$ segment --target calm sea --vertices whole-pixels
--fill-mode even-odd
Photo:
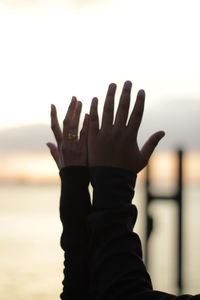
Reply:
[[[0,291],[1,299],[8,300],[37,300],[54,300],[59,299],[59,295],[62,289],[63,269],[63,252],[59,246],[59,242],[62,229],[58,211],[60,190],[58,184],[46,185],[32,184],[0,184],[0,272],[1,276],[0,283]],[[157,201],[152,203],[149,211],[152,215],[154,220],[154,231],[151,237],[149,244],[151,256],[148,269],[151,275],[154,286],[157,289],[169,292],[176,293],[176,281],[175,262],[176,227],[175,225],[177,209],[176,204],[172,201]],[[194,185],[185,187],[184,194],[184,246],[184,276],[185,292],[194,294],[200,292],[200,261],[199,257],[200,249],[200,187]],[[138,220],[136,226],[136,230],[143,239],[143,226],[144,222],[142,200],[143,202],[144,190],[140,184],[137,188],[136,195],[134,200],[138,208],[139,212]]]

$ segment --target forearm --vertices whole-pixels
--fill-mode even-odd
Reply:
[[[133,219],[135,212],[134,207],[130,208],[127,207],[122,209],[111,210],[108,212],[100,212],[91,214],[88,218],[89,225],[91,228],[90,260],[89,268],[90,272],[90,299],[117,299],[121,295],[122,299],[126,299],[130,293],[132,296],[137,292],[145,290],[151,290],[152,288],[150,279],[142,260],[141,255],[141,246],[140,241],[137,235],[131,231],[130,226],[131,220],[130,220],[132,214]],[[129,220],[125,221],[126,215]]]
[[[118,299],[119,295],[127,296],[131,289],[136,292],[142,289],[152,289],[150,278],[143,263],[142,258],[141,244],[138,236],[132,232],[137,216],[137,212],[136,207],[131,204],[134,193],[135,177],[132,172],[115,168],[98,167],[91,169],[91,181],[94,189],[93,200],[93,211],[87,219],[90,232],[90,250],[89,257],[91,258],[89,266],[90,270],[90,299]]]
[[[129,227],[130,223],[128,220],[132,214],[133,219],[136,214],[134,206],[132,208],[120,209],[104,212],[93,212],[88,218],[89,227],[91,228],[90,256],[89,272],[90,270],[90,279],[89,300],[121,300],[125,299],[130,300],[138,300],[142,299],[155,300],[193,300],[200,299],[200,295],[193,296],[189,295],[184,295],[178,296],[160,291],[153,290],[150,277],[143,262],[142,257],[141,243],[138,235],[131,231]],[[125,214],[127,217],[127,221],[125,221]]]
[[[65,253],[64,269],[63,292],[61,295],[61,299],[79,299],[87,294],[87,285],[88,279],[87,275],[86,254],[87,238],[86,231],[85,218],[90,212],[91,208],[90,195],[89,197],[88,186],[89,182],[88,171],[86,167],[68,167],[61,170],[60,174],[61,178],[61,187],[60,210],[60,216],[63,226],[63,230],[61,238],[61,246]]]
[[[130,203],[134,195],[134,190],[135,176],[128,171],[117,169],[100,167],[102,168],[93,168],[91,175],[91,180],[94,188],[93,205],[93,212],[87,217],[88,225],[90,232],[90,250],[89,254],[90,260],[89,266],[90,278],[90,292],[89,299],[95,300],[142,299],[157,299],[161,300],[180,299],[190,299],[190,295],[177,296],[158,291],[153,290],[150,277],[142,260],[142,249],[140,240],[137,234],[132,231],[137,217],[137,210],[135,206]],[[192,296],[196,299],[200,296]]]

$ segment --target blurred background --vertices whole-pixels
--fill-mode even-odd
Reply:
[[[50,127],[50,103],[56,104],[61,123],[73,94],[83,102],[83,113],[88,112],[92,97],[97,96],[99,100],[99,113],[101,117],[103,103],[108,84],[114,82],[118,85],[116,104],[124,81],[130,79],[133,83],[131,108],[138,90],[143,88],[146,93],[146,108],[139,136],[139,144],[142,145],[151,133],[160,129],[166,131],[166,137],[162,140],[151,161],[151,177],[155,190],[169,193],[174,187],[177,170],[176,150],[180,148],[184,150],[183,163],[183,219],[184,223],[183,276],[183,293],[199,293],[200,263],[199,259],[200,239],[199,229],[200,193],[200,141],[199,137],[200,93],[200,63],[199,18],[200,4],[199,0],[67,0],[0,0],[0,97],[1,101],[0,118],[0,265],[1,272],[0,292],[4,300],[19,300],[32,299],[49,300],[58,299],[62,288],[63,253],[59,245],[61,230],[58,211],[60,188],[58,171],[45,144],[54,140]],[[176,218],[177,206],[175,202],[170,200],[162,201],[157,200],[150,203],[149,212],[154,220],[154,229],[150,237],[148,269],[152,277],[154,288],[168,292],[176,293],[177,289],[175,243],[176,245]],[[140,211],[136,229],[144,241],[144,231],[145,171],[140,174],[136,189],[135,203]]]

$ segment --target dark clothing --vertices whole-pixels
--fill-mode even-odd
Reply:
[[[89,191],[88,193],[89,177],[88,168],[84,167],[77,167],[68,167],[64,168],[60,171],[61,183],[60,213],[60,217],[63,225],[63,232],[61,238],[61,246],[65,253],[64,270],[63,291],[60,297],[64,300],[79,299],[79,300],[83,299],[87,299],[88,287],[89,282],[87,272],[87,259],[88,255],[86,252],[86,247],[88,243],[88,236],[86,233],[86,227],[85,218],[91,211],[91,205]]]
[[[67,300],[78,300],[82,299],[93,300],[118,300],[155,299],[162,300],[175,299],[180,300],[185,299],[200,300],[200,295],[193,296],[189,295],[176,296],[166,293],[153,290],[151,280],[142,259],[142,249],[140,240],[137,234],[132,231],[137,217],[137,209],[131,202],[134,195],[134,189],[136,176],[130,171],[117,168],[103,167],[94,167],[89,169],[89,175],[86,167],[69,167],[61,170],[62,189],[61,194],[61,218],[63,225],[63,232],[61,240],[61,245],[65,253],[64,288],[60,299]],[[90,179],[93,189],[93,204],[91,207],[88,191],[88,185]]]

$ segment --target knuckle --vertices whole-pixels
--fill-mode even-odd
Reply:
[[[97,117],[96,114],[91,114],[90,121],[92,122],[96,122],[97,121]]]
[[[141,110],[140,109],[136,109],[134,115],[134,116],[136,119],[140,119],[141,117]]]
[[[127,110],[129,107],[129,103],[130,102],[126,101],[122,103],[121,106],[121,110],[127,112]]]
[[[51,128],[53,131],[56,127],[54,123],[51,124]]]
[[[105,107],[105,113],[108,114],[112,114],[113,112],[113,111],[112,107],[108,105],[108,106]]]

